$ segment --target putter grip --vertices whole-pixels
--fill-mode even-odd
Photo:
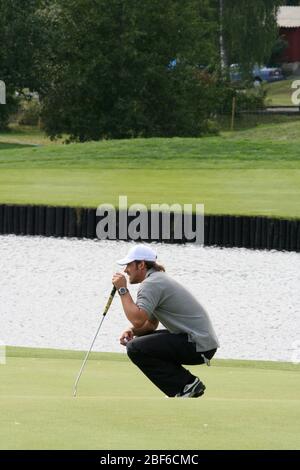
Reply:
[[[104,310],[103,316],[105,316],[107,313],[113,300],[114,296],[116,292],[116,288],[114,285],[113,287],[109,297],[108,301]]]

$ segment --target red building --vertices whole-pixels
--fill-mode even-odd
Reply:
[[[287,68],[291,71],[295,71],[300,68],[300,7],[284,6],[285,7],[280,7],[278,12],[277,21],[279,28],[280,36],[288,42],[288,46],[283,55],[282,60],[285,65],[285,68]]]

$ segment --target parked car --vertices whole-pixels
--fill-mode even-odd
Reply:
[[[269,82],[284,80],[285,78],[281,69],[276,67],[271,67],[261,66],[255,65],[252,70],[252,75],[254,83],[260,83],[264,81]],[[242,74],[240,68],[238,64],[232,64],[230,67],[230,77],[232,81],[238,81],[242,80]]]

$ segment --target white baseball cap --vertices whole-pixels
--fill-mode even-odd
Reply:
[[[140,244],[131,248],[126,257],[122,259],[117,261],[117,264],[122,265],[126,265],[131,262],[136,260],[145,261],[150,261],[155,262],[157,258],[156,252],[150,248],[144,245]]]

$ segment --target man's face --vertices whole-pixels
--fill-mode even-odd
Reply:
[[[129,263],[124,270],[124,272],[128,275],[130,284],[136,284],[141,282],[144,280],[145,276],[146,269],[144,265],[144,262],[140,262],[138,263],[134,261],[130,263]]]

